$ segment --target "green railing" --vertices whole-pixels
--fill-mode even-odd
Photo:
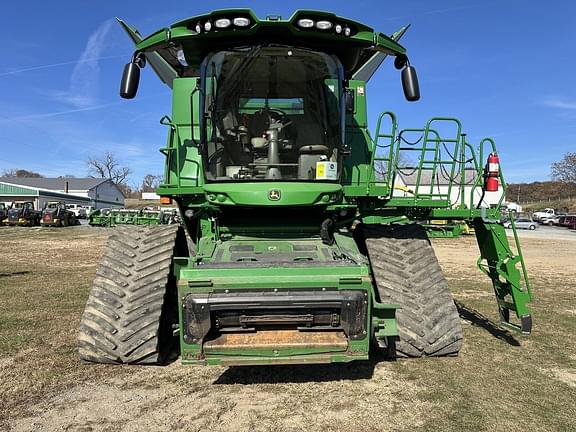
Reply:
[[[488,137],[481,141],[477,151],[466,140],[466,134],[462,132],[462,125],[458,119],[446,117],[435,117],[428,121],[423,129],[403,129],[399,131],[395,115],[390,112],[384,112],[379,117],[372,150],[371,161],[372,172],[369,176],[368,191],[374,185],[382,186],[384,184],[389,192],[387,198],[394,201],[397,205],[411,205],[421,207],[472,209],[479,206],[485,195],[483,191],[484,181],[484,146],[490,143],[492,152],[496,152],[494,141]],[[505,196],[506,185],[500,171],[500,180],[502,187],[502,193],[495,207],[500,208]],[[385,118],[389,119],[389,133],[382,133]],[[404,196],[398,196],[397,189],[405,190]],[[410,142],[409,136],[418,137]]]
[[[181,155],[183,148],[180,137],[179,128],[177,124],[173,123],[168,116],[164,116],[160,121],[161,124],[169,127],[170,131],[167,142],[167,146],[160,149],[160,152],[166,156],[167,160],[165,167],[164,182],[161,186],[163,188],[182,188],[182,180],[189,180],[194,182],[194,187],[197,187],[201,168],[197,160],[189,159],[185,159],[185,162],[190,162],[196,167],[196,175],[192,177],[182,175],[182,171],[183,165],[181,165]],[[176,172],[171,176],[172,159],[175,158]],[[172,181],[172,177],[175,177],[175,181]]]

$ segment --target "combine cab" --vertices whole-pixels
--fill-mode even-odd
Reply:
[[[53,201],[51,202],[47,202],[42,211],[41,220],[40,222],[42,226],[53,226],[60,227],[73,226],[79,224],[79,222],[73,212],[67,209],[66,205],[62,202]]]
[[[182,225],[118,226],[111,235],[80,324],[79,351],[82,360],[100,363],[160,363],[168,359],[176,333],[184,364],[235,365],[345,362],[368,359],[372,351],[381,350],[389,356],[451,356],[459,353],[463,337],[458,312],[424,228],[415,221],[465,221],[473,227],[480,249],[479,267],[492,281],[503,324],[530,334],[529,287],[518,244],[514,253],[499,220],[499,203],[489,207],[486,200],[505,187],[494,142],[487,138],[474,147],[467,140],[458,119],[434,118],[422,128],[401,130],[393,113],[383,113],[372,136],[367,127],[367,82],[388,56],[400,71],[405,95],[410,102],[420,98],[417,77],[404,48],[398,42],[408,27],[388,36],[360,23],[325,12],[299,10],[286,20],[273,16],[261,21],[248,9],[230,9],[186,19],[144,38],[134,29],[120,22],[137,47],[124,71],[120,93],[125,98],[135,97],[141,68],[148,64],[173,93],[173,113],[160,121],[168,128],[164,181],[157,191],[163,203],[174,201],[182,214]]]
[[[3,222],[4,225],[17,226],[36,226],[40,224],[41,213],[35,210],[33,202],[29,201],[18,201],[13,203],[11,207],[7,211],[7,215]]]

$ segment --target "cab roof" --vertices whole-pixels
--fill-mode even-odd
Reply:
[[[406,56],[406,50],[395,41],[406,31],[405,27],[390,37],[364,24],[327,12],[311,10],[296,10],[288,20],[277,16],[268,16],[264,19],[259,19],[251,9],[223,9],[181,20],[142,39],[136,29],[119,20],[136,45],[136,51],[145,53],[150,62],[152,54],[156,54],[163,68],[174,76],[198,76],[201,63],[209,52],[235,47],[274,44],[304,47],[332,54],[339,58],[344,68],[346,77],[351,78],[377,54],[381,55]],[[327,29],[320,29],[315,25],[320,21],[329,22],[332,26]],[[243,22],[248,24],[240,26],[234,24],[234,18],[244,18]],[[301,25],[301,20],[315,23],[307,29]],[[225,27],[217,27],[218,20],[230,23]],[[159,66],[151,62],[154,69]],[[337,26],[341,31],[337,32]]]

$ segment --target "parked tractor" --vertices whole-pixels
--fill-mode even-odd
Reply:
[[[46,203],[42,211],[41,221],[40,222],[42,226],[49,226],[64,227],[78,225],[79,223],[74,212],[68,210],[66,205],[62,202],[56,201],[51,201]]]
[[[4,220],[7,219],[7,214],[8,216],[6,204],[2,202],[0,202],[0,226],[4,225]]]
[[[145,38],[124,22],[119,22],[137,46],[123,72],[120,95],[129,99],[136,95],[141,70],[147,63],[173,93],[172,116],[160,120],[168,128],[164,181],[157,190],[163,204],[174,202],[180,210],[182,225],[119,226],[111,233],[82,318],[79,335],[79,353],[82,360],[98,363],[161,363],[169,359],[177,334],[182,363],[210,365],[305,364],[367,360],[377,349],[391,357],[455,356],[461,350],[463,335],[458,311],[424,228],[416,220],[464,221],[473,227],[480,249],[479,267],[492,281],[502,324],[528,335],[531,331],[530,288],[518,243],[514,252],[499,221],[500,205],[488,206],[487,196],[505,188],[494,140],[484,139],[475,147],[468,141],[457,118],[433,118],[421,129],[400,129],[393,112],[381,113],[373,136],[368,131],[367,97],[369,80],[387,57],[393,57],[408,102],[420,99],[416,72],[399,41],[408,26],[389,36],[359,22],[325,12],[302,10],[285,19],[274,15],[261,20],[249,9],[226,9],[182,20]],[[401,180],[413,172],[415,180],[407,191]]]
[[[3,221],[3,225],[18,226],[36,226],[40,224],[41,213],[34,208],[34,203],[30,201],[15,201],[7,211],[7,217]]]

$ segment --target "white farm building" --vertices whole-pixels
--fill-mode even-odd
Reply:
[[[96,178],[31,178],[9,177],[0,177],[0,202],[8,202],[24,200],[34,201],[36,209],[41,209],[46,201],[62,201],[68,204],[79,204],[96,208],[113,207],[124,207],[124,196],[118,187],[110,179]]]

